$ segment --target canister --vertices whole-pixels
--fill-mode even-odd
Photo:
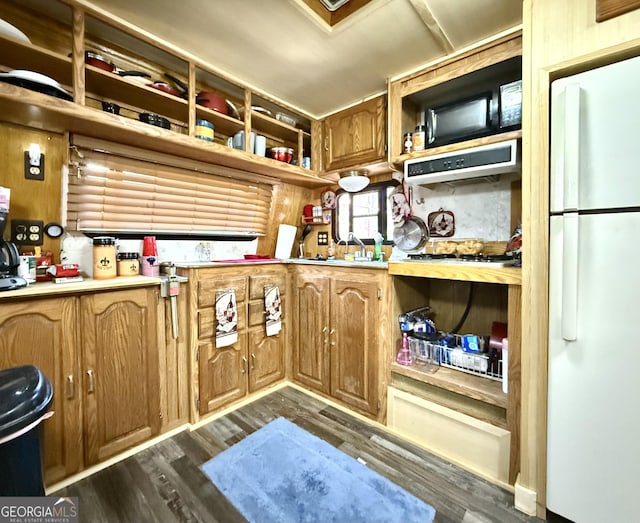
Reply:
[[[93,279],[107,279],[117,277],[116,254],[115,237],[93,237]]]
[[[426,126],[422,124],[416,126],[415,131],[412,136],[412,143],[414,151],[420,151],[424,150],[425,146],[425,142]]]
[[[138,252],[123,252],[118,254],[118,276],[135,276],[139,274],[139,269],[140,269],[138,257]]]
[[[206,141],[213,142],[214,140],[214,127],[213,123],[203,119],[197,119],[195,129],[195,137]]]

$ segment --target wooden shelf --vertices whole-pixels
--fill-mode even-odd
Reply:
[[[510,267],[495,267],[473,266],[461,264],[446,264],[403,261],[397,261],[395,262],[389,262],[388,269],[390,274],[394,275],[465,281],[503,284],[520,286],[522,282],[522,272],[520,268]]]
[[[483,145],[491,144],[509,140],[522,138],[522,130],[515,130],[507,132],[464,141],[437,147],[430,148],[425,150],[402,155],[392,158],[392,163],[399,171],[403,171],[403,165],[406,160],[420,158],[426,158],[440,154],[452,152]]]
[[[0,110],[3,121],[57,133],[71,132],[189,159],[204,162],[233,170],[229,175],[246,179],[266,177],[275,182],[280,181],[311,188],[323,187],[331,184],[331,178],[320,177],[317,172],[230,148],[216,143],[211,143],[124,117],[115,115],[5,83],[0,83]]]
[[[393,362],[391,368],[392,373],[400,374],[407,377],[463,395],[483,402],[503,408],[507,408],[507,394],[502,392],[502,386],[500,382],[469,374],[445,367],[438,367],[437,371],[431,373],[425,372],[419,365],[405,366]]]

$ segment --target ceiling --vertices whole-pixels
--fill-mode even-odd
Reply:
[[[153,34],[210,64],[223,73],[285,102],[317,119],[386,90],[386,79],[415,69],[438,58],[520,24],[522,15],[522,0],[373,0],[348,18],[331,29],[300,0],[82,0],[86,4],[101,8]]]

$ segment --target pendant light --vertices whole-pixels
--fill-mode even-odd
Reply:
[[[338,184],[341,188],[348,192],[357,192],[362,190],[369,185],[370,180],[369,179],[367,170],[351,170],[340,173]]]

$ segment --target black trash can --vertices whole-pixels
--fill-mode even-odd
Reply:
[[[47,414],[52,402],[53,394],[52,385],[37,367],[29,365],[0,370],[0,471],[0,496],[44,496],[43,464],[44,456],[42,449],[42,420]]]

